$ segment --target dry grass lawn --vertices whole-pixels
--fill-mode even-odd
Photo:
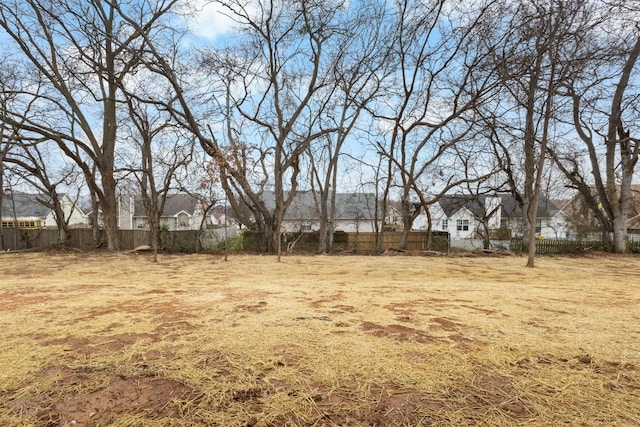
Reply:
[[[162,256],[156,265],[147,254],[22,253],[0,255],[0,343],[0,426],[404,426],[519,425],[639,426],[640,422],[640,258],[606,256],[539,258],[535,269],[525,269],[523,257],[286,256],[279,264],[273,256],[231,255],[228,260],[206,255]]]

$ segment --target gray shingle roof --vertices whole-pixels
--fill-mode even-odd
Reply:
[[[336,220],[369,219],[375,219],[375,195],[371,193],[336,193]],[[296,193],[291,204],[285,214],[285,220],[310,220],[319,218],[319,214],[316,208],[313,192],[309,191],[302,191]],[[268,209],[273,210],[275,207],[275,193],[270,191],[263,193],[262,199],[265,203]],[[284,193],[286,197],[290,193]]]
[[[476,217],[481,218],[485,216],[484,208],[485,204],[485,200],[484,196],[454,195],[445,195],[440,198],[439,203],[446,216],[450,217],[461,209],[465,208],[472,212]]]
[[[45,218],[51,211],[51,209],[42,204],[41,200],[49,200],[48,196],[37,194],[15,193],[5,194],[3,198],[2,211],[2,218],[11,218],[34,217]]]
[[[440,199],[439,203],[448,218],[464,207],[472,212],[477,218],[483,218],[490,212],[485,212],[485,206],[487,198],[492,196],[481,195],[477,196],[465,195],[445,195]],[[501,216],[508,218],[522,218],[522,210],[519,204],[511,194],[499,194],[497,195],[501,200],[502,207]],[[537,215],[540,218],[552,217],[560,210],[554,202],[544,197],[541,197],[538,204]]]
[[[522,218],[523,214],[520,206],[513,196],[509,195],[502,196],[502,216],[509,218]],[[545,197],[540,197],[537,209],[537,218],[548,218],[552,217],[559,212],[560,209],[550,200]]]

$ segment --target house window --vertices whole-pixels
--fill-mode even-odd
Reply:
[[[458,220],[457,221],[457,231],[468,231],[469,229],[469,220],[465,219],[465,220],[460,219]]]
[[[312,231],[311,224],[307,222],[305,222],[301,224],[300,231],[303,232],[310,232]]]
[[[507,219],[505,218],[501,218],[500,223],[500,228],[507,228]]]
[[[448,219],[443,219],[442,222],[442,230],[448,230]]]
[[[542,227],[542,219],[537,219],[536,222],[536,233],[541,233]]]
[[[23,229],[37,229],[42,228],[42,223],[40,220],[30,221],[16,221],[11,220],[7,221],[2,221],[2,228],[13,228],[15,227]]]

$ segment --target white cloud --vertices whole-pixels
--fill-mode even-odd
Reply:
[[[212,2],[205,0],[198,0],[193,2],[192,9],[188,23],[189,28],[194,35],[212,41],[216,40],[230,32],[236,24],[233,20],[228,17],[228,10],[223,7],[219,2]]]

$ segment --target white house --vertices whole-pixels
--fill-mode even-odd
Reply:
[[[430,206],[429,210],[431,217],[433,231],[443,231],[448,232],[451,240],[480,239],[489,231],[502,229],[508,230],[510,237],[522,237],[523,231],[522,211],[519,204],[511,194],[499,194],[474,196],[457,194],[451,195],[445,195],[436,203]],[[548,239],[566,239],[569,228],[569,221],[561,209],[565,202],[552,201],[542,197],[538,204],[536,233],[538,237]],[[423,213],[416,218],[412,227],[416,230],[427,230],[427,216]]]
[[[467,196],[459,195],[444,195],[437,203],[430,205],[429,210],[432,223],[432,231],[448,232],[451,240],[460,240],[473,238],[477,238],[478,231],[481,227],[481,219],[485,214],[484,200],[480,203]],[[414,221],[413,230],[425,230],[428,228],[427,217],[423,212]],[[494,203],[492,198],[490,203]]]
[[[556,201],[541,197],[539,201],[537,209],[536,236],[544,239],[559,240],[568,238],[571,224],[569,219],[562,209],[567,203],[566,201]],[[512,195],[506,195],[501,198],[501,211],[500,228],[510,229],[512,237],[519,237],[524,234],[523,225],[523,214],[519,204]]]
[[[48,195],[11,192],[5,192],[3,199],[1,218],[1,224],[3,228],[17,228],[30,229],[57,228],[57,219],[55,213],[50,207],[51,199]],[[65,221],[67,221],[70,228],[77,227],[82,227],[85,223],[85,215],[82,211],[71,199],[67,194],[59,196],[63,211]]]

